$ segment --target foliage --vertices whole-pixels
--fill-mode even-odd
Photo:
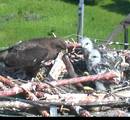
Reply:
[[[54,32],[57,36],[62,37],[64,37],[72,34],[76,34],[77,30],[78,10],[78,0],[0,0],[0,46],[6,46],[11,45],[21,40],[27,40],[36,37],[49,37],[51,32]],[[130,0],[99,0],[101,1],[94,5],[88,5],[85,1],[84,28],[84,35],[93,38],[98,38],[105,39],[120,22],[122,20],[123,20],[130,10]],[[123,3],[122,5],[120,4]]]

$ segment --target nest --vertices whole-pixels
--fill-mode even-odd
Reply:
[[[4,66],[1,67],[0,86],[0,116],[13,116],[18,117],[16,116],[29,117],[55,117],[62,116],[67,117],[78,116],[82,117],[103,116],[129,116],[129,108],[130,102],[129,95],[130,91],[129,78],[130,77],[129,72],[130,68],[129,67],[129,63],[130,57],[129,59],[130,50],[122,50],[118,51],[109,49],[109,51],[113,52],[118,52],[118,55],[123,58],[122,62],[118,63],[118,56],[115,64],[117,63],[116,69],[110,64],[108,72],[100,73],[91,75],[88,70],[87,72],[85,60],[80,46],[76,43],[72,42],[67,42],[66,40],[69,49],[68,54],[63,54],[63,52],[59,53],[59,54],[55,60],[50,62],[49,65],[47,62],[46,66],[40,68],[35,78],[29,78],[28,76],[23,76],[23,71],[9,72],[4,70]],[[96,90],[96,89],[93,83],[100,80],[107,85],[109,85],[109,88],[106,87],[106,90]],[[103,67],[105,63],[98,66],[99,71]],[[26,77],[26,81],[24,78]]]

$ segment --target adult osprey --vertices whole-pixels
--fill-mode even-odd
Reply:
[[[20,69],[24,69],[27,74],[30,74],[35,75],[35,73],[39,70],[41,63],[41,61],[45,61],[43,62],[50,60],[55,59],[60,51],[62,50],[66,50],[66,45],[64,41],[57,38],[37,38],[33,39],[30,39],[32,40],[22,42],[9,48],[5,50],[0,51],[0,62],[4,62],[7,67],[11,68]]]

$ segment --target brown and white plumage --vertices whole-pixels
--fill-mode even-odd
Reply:
[[[61,50],[66,50],[66,45],[64,41],[56,38],[37,38],[26,41],[25,41],[13,46],[12,47],[5,50],[2,50],[0,53],[0,62],[4,62],[7,67],[12,68],[19,69],[23,69],[27,72],[25,73],[30,73],[35,74],[35,72],[39,69],[41,62],[42,61],[46,61],[51,60],[56,58],[58,54]]]
[[[102,63],[102,59],[101,54],[97,49],[92,49],[90,53],[87,61],[86,62],[87,68],[89,72],[89,73],[93,75],[93,74],[97,74],[105,72],[105,69],[101,68],[102,66],[99,64]],[[106,90],[106,89],[102,81],[95,81],[95,85],[97,90]]]

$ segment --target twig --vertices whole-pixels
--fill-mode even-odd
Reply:
[[[67,54],[65,54],[62,59],[63,59],[63,63],[64,62],[69,75],[71,78],[79,76],[75,73],[75,72],[73,67],[71,63]],[[77,88],[82,89],[83,89],[83,85],[80,83],[78,83],[76,84]]]
[[[86,82],[91,81],[101,80],[108,81],[113,81],[113,78],[117,77],[116,72],[112,71],[110,71],[110,72],[98,74],[96,75],[91,75],[87,76],[79,77],[74,78],[66,79],[55,81],[49,82],[54,86],[66,85],[69,84],[67,85],[71,84],[74,84]]]
[[[33,106],[29,104],[18,101],[0,101],[0,108],[14,108],[23,109],[32,108]]]
[[[65,68],[65,66],[62,60],[63,53],[61,52],[60,52],[55,60],[54,64],[51,69],[49,73],[49,76],[54,79],[57,80],[58,80],[59,77]]]
[[[91,113],[93,116],[100,117],[129,117],[130,115],[130,113],[124,111],[117,109],[119,110],[113,110],[103,111]]]
[[[3,90],[7,90],[8,89],[1,81],[0,83],[0,89]]]
[[[5,84],[10,85],[8,86],[14,87],[16,85],[12,82],[14,81],[11,81],[11,79],[6,78],[0,75],[0,81],[4,83]]]
[[[18,94],[24,92],[24,89],[23,88],[30,90],[34,89],[33,88],[33,85],[30,83],[26,83],[28,84],[24,84],[20,86],[16,86],[12,88],[5,91],[0,91],[0,96],[13,96]]]
[[[94,75],[80,77],[74,78],[66,79],[55,81],[51,81],[50,84],[56,87],[57,86],[65,85],[74,84],[85,82],[98,80],[102,79],[100,80],[107,80],[112,81],[113,79],[113,78],[117,77],[116,73],[112,71],[111,72],[105,73]],[[31,83],[23,84],[24,85],[14,87],[6,91],[0,91],[0,96],[11,96],[24,92],[23,89],[24,87],[24,89],[28,89],[29,91],[33,89],[33,87],[40,89],[42,89],[46,87],[50,87],[50,86],[44,83],[39,83],[31,82],[33,83],[29,82]]]

